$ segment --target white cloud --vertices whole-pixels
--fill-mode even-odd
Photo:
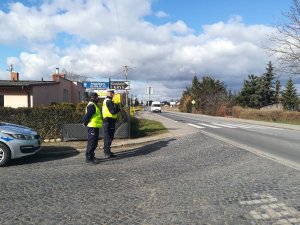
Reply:
[[[9,13],[0,12],[0,44],[23,44],[24,51],[19,55],[8,58],[7,62],[12,62],[18,66],[21,79],[38,79],[49,77],[56,67],[79,74],[103,80],[108,78],[117,79],[124,79],[121,66],[126,65],[133,67],[129,72],[128,77],[132,82],[131,93],[136,96],[145,96],[145,88],[150,85],[154,87],[159,99],[179,98],[186,86],[191,84],[192,77],[196,74],[200,77],[204,75],[211,75],[227,83],[227,84],[241,82],[251,73],[263,73],[267,63],[270,59],[261,48],[262,44],[267,42],[267,34],[274,31],[274,28],[262,25],[245,25],[240,16],[235,16],[228,21],[203,26],[203,32],[198,34],[181,20],[156,26],[143,18],[148,15],[152,14],[150,0],[124,0],[120,1],[98,0],[75,1],[71,0],[54,0],[35,7],[27,7],[19,3],[11,4]],[[5,79],[8,75],[0,71],[0,78]],[[64,40],[58,39],[60,34],[64,34]],[[162,16],[168,16],[163,12],[158,12]]]
[[[155,16],[159,18],[169,17],[169,15],[163,11],[159,11],[155,13]]]

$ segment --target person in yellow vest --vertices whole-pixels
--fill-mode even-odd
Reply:
[[[96,149],[98,145],[99,135],[99,131],[102,126],[103,121],[102,118],[102,114],[97,104],[99,100],[98,95],[98,94],[94,92],[90,94],[90,100],[86,108],[86,112],[84,117],[83,120],[84,126],[88,127],[87,128],[88,134],[88,139],[86,151],[86,162],[92,164],[97,164],[99,159],[95,158],[95,149]]]
[[[120,107],[119,105],[114,103],[112,99],[113,99],[114,94],[114,90],[108,88],[107,92],[107,96],[104,100],[102,108],[103,122],[104,143],[104,147],[103,147],[105,158],[108,158],[107,159],[116,157],[116,155],[115,154],[111,152],[111,145],[114,138],[115,129],[115,125],[117,120],[117,115],[119,111],[120,113]]]

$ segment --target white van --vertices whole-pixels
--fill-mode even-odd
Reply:
[[[151,112],[156,112],[161,113],[161,103],[158,101],[153,101],[151,105]]]

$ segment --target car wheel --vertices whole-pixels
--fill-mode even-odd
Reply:
[[[11,153],[8,147],[1,143],[0,144],[0,166],[2,166],[6,164],[10,159],[11,157]]]

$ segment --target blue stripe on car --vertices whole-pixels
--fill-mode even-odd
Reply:
[[[0,138],[6,141],[10,141],[14,139],[13,138],[7,137],[2,137]]]

